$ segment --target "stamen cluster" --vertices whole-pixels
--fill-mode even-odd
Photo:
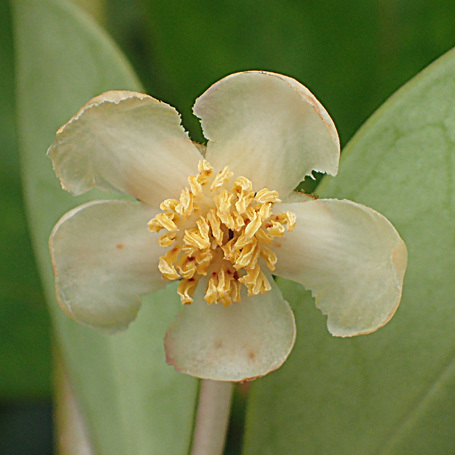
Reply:
[[[161,256],[158,267],[164,278],[168,280],[181,280],[178,286],[178,293],[183,304],[190,304],[201,276],[209,276],[204,299],[209,303],[221,302],[226,306],[241,300],[241,283],[246,286],[249,296],[265,293],[272,288],[259,263],[266,264],[269,270],[274,271],[277,257],[270,247],[273,239],[284,235],[286,227],[289,232],[295,227],[296,215],[291,212],[272,214],[272,208],[275,203],[280,202],[278,192],[264,188],[257,192],[253,191],[252,182],[244,177],[238,177],[229,185],[233,175],[227,166],[215,176],[213,167],[204,159],[198,163],[198,175],[188,177],[189,186],[182,190],[180,199],[167,199],[160,204],[161,212],[147,224],[152,232],[158,232],[164,229],[168,231],[159,238],[159,245],[169,249],[165,255]]]

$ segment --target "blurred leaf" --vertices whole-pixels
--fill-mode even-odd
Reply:
[[[148,17],[147,4],[148,0],[130,0],[126,2],[123,0],[106,0],[106,27],[109,33],[128,57],[138,75],[144,83],[147,90],[153,96],[157,97],[159,94],[157,90],[158,88],[155,81],[156,75],[161,69],[157,66],[153,60],[153,52],[148,39],[147,27]]]
[[[49,319],[34,262],[27,228],[20,182],[15,119],[14,93],[13,42],[11,31],[11,18],[8,2],[0,2],[0,185],[0,238],[2,242],[0,268],[0,399],[4,399],[44,397],[50,395],[50,352]]]
[[[97,22],[99,24],[104,25],[106,16],[106,9],[105,0],[74,0],[73,3],[90,14]]]
[[[168,289],[146,300],[138,318],[125,333],[109,336],[75,323],[62,313],[55,301],[53,280],[47,242],[50,231],[59,217],[69,209],[91,198],[106,198],[105,194],[93,192],[87,196],[75,198],[61,190],[50,161],[45,155],[46,149],[54,139],[56,130],[66,121],[90,98],[108,89],[137,89],[141,86],[122,56],[89,17],[64,0],[12,0],[16,40],[17,100],[19,115],[18,120],[27,206],[32,235],[43,282],[61,350],[66,361],[70,379],[82,406],[96,453],[112,455],[162,453],[179,455],[187,453],[193,421],[194,404],[198,381],[177,373],[165,363],[162,341],[164,332],[180,305],[175,290]]]
[[[395,90],[433,60],[455,44],[455,3],[451,0],[350,0],[343,2],[332,0],[321,2],[299,1],[258,3],[254,0],[231,0],[227,2],[214,2],[210,0],[195,0],[191,2],[144,0],[108,0],[107,5],[108,16],[107,27],[122,47],[145,82],[147,91],[179,108],[183,115],[183,122],[195,140],[203,141],[198,120],[190,113],[195,98],[213,83],[227,74],[246,69],[265,69],[290,75],[303,82],[315,93],[336,120],[342,143],[346,142],[371,113]],[[300,189],[311,193],[318,182],[318,176],[316,182],[307,179]]]
[[[255,0],[231,0],[227,2],[214,2],[210,0],[194,0],[190,2],[175,0],[133,0],[137,14],[134,20],[124,22],[126,3],[121,0],[110,0],[111,29],[119,39],[127,36],[126,48],[143,75],[147,75],[146,88],[178,108],[196,140],[201,138],[197,121],[191,115],[191,107],[195,98],[210,85],[228,73],[248,69],[263,69],[290,75],[305,83],[318,97],[336,120],[343,142],[350,138],[359,126],[393,91],[455,43],[455,3],[451,0],[347,0],[267,2],[259,3]],[[147,9],[146,13],[139,11],[144,4]]]
[[[430,454],[455,454],[454,428],[455,424],[455,280],[455,69],[455,51],[451,51],[399,91],[369,120],[344,151],[339,177],[325,180],[318,192],[322,195],[355,200],[377,209],[392,221],[408,245],[409,261],[402,302],[397,313],[388,325],[373,334],[352,339],[334,339],[325,330],[325,318],[314,307],[308,294],[303,294],[302,288],[292,283],[282,283],[287,298],[293,303],[298,323],[298,342],[289,360],[281,370],[254,384],[248,415],[245,454],[373,454],[377,455]]]

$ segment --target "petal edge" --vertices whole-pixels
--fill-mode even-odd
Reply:
[[[281,238],[275,248],[278,259],[276,270],[277,275],[299,282],[312,291],[317,307],[328,316],[327,325],[330,332],[336,336],[346,337],[370,333],[385,325],[392,317],[399,305],[407,261],[407,250],[403,241],[391,223],[382,215],[372,209],[350,201],[342,200],[322,199],[303,203],[279,204],[279,209],[293,211],[298,216],[295,230]]]
[[[205,137],[208,139],[207,158],[216,168],[221,168],[228,164],[234,173],[248,177],[258,189],[265,187],[277,190],[284,199],[307,175],[314,171],[324,172],[333,175],[337,174],[340,150],[338,135],[334,123],[325,109],[308,89],[294,79],[279,74],[261,71],[249,71],[230,75],[214,84],[196,100],[193,111],[200,118]]]
[[[253,380],[279,368],[289,355],[295,340],[295,323],[293,314],[288,304],[282,297],[278,287],[270,276],[272,291],[250,298],[243,294],[242,302],[223,307],[220,303],[208,305],[203,299],[202,286],[198,286],[196,297],[191,305],[184,306],[167,332],[165,338],[166,361],[179,371],[199,378],[233,382]]]
[[[49,239],[49,246],[54,271],[57,299],[64,312],[73,319],[83,324],[109,331],[123,330],[134,320],[141,305],[141,296],[163,287],[166,283],[161,277],[157,267],[160,248],[156,241],[156,234],[149,232],[147,228],[147,222],[154,214],[152,209],[137,202],[112,200],[108,201],[93,201],[78,207],[65,214],[56,224]]]
[[[52,159],[54,168],[63,188],[76,195],[82,194],[94,187],[107,191],[117,190],[156,206],[165,198],[176,197],[187,183],[186,178],[197,170],[197,163],[202,157],[182,127],[179,114],[174,108],[145,94],[128,91],[108,91],[90,100],[64,125],[58,130],[56,139],[48,151],[48,156]]]

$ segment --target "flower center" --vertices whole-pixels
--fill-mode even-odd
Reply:
[[[189,186],[181,191],[180,200],[166,199],[159,205],[162,211],[148,223],[150,231],[158,232],[165,228],[166,232],[160,237],[158,243],[165,248],[169,248],[165,255],[161,256],[158,267],[164,278],[168,280],[181,280],[178,286],[178,293],[183,304],[191,304],[198,283],[202,276],[208,276],[208,283],[205,292],[205,300],[209,303],[221,302],[225,306],[241,300],[241,285],[246,286],[249,296],[265,293],[271,289],[271,285],[261,269],[261,265],[273,271],[278,258],[270,247],[274,237],[284,236],[286,226],[289,232],[295,227],[296,215],[291,212],[272,214],[272,208],[275,203],[281,202],[277,191],[271,191],[265,188],[257,192],[253,191],[252,182],[244,177],[238,177],[230,185],[233,175],[227,166],[215,176],[212,166],[205,160],[198,163],[198,175],[188,177]]]

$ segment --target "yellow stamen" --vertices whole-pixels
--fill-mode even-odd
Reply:
[[[235,181],[233,187],[233,193],[237,194],[238,200],[235,204],[236,209],[239,214],[244,214],[250,204],[254,198],[254,193],[252,190],[252,184],[249,180],[244,177],[238,177]]]
[[[178,216],[176,213],[168,212],[158,214],[154,219],[152,219],[148,224],[149,230],[157,232],[164,228],[170,232],[174,232],[178,231],[178,228],[174,221],[178,220]]]
[[[233,191],[238,194],[241,193],[248,193],[252,191],[252,185],[251,181],[246,178],[242,176],[237,178],[236,179],[233,186]]]
[[[268,268],[272,271],[275,269],[275,265],[277,261],[277,257],[276,255],[271,249],[264,245],[261,245],[260,250],[260,256],[264,258],[266,260]]]
[[[197,197],[201,195],[202,193],[202,186],[200,182],[198,180],[197,176],[189,176],[188,181],[190,186],[190,190],[193,195],[193,196]]]
[[[259,229],[255,235],[255,236],[260,243],[262,244],[269,245],[272,243],[273,237],[267,232],[262,228],[260,229]]]
[[[197,264],[195,258],[192,256],[188,256],[187,254],[183,254],[179,259],[178,264],[177,262],[176,268],[181,277],[185,279],[191,279],[197,272]]]
[[[160,209],[164,211],[171,210],[171,211],[175,211],[176,206],[179,204],[179,201],[175,199],[165,199],[160,205]]]
[[[262,205],[259,210],[259,214],[262,220],[269,218],[271,214],[272,203],[266,203]]]
[[[286,228],[290,233],[294,228],[296,224],[296,215],[292,212],[287,211],[278,215],[276,215],[276,220],[283,224],[284,223],[286,224]]]
[[[189,280],[185,279],[180,282],[178,286],[177,292],[181,299],[182,304],[191,304],[193,301],[193,296],[197,286],[199,280],[191,279]]]
[[[271,271],[275,269],[277,257],[271,247],[274,238],[284,236],[286,229],[290,231],[295,227],[296,217],[292,212],[273,214],[273,205],[280,202],[278,192],[264,188],[255,193],[252,182],[241,175],[229,186],[233,174],[227,166],[220,172],[215,175],[212,167],[205,159],[198,164],[198,175],[188,177],[189,187],[184,188],[181,193],[179,199],[167,199],[161,203],[160,207],[163,212],[154,217],[148,224],[150,231],[157,232],[163,229],[169,231],[159,237],[158,244],[169,249],[160,259],[158,267],[166,280],[181,280],[177,291],[183,304],[191,304],[195,290],[202,276],[207,276],[206,280],[205,299],[209,304],[218,302],[226,306],[240,301],[242,284],[246,287],[249,296],[263,294],[271,289],[271,284],[261,268],[266,267]]]
[[[161,247],[167,247],[172,246],[175,241],[176,237],[176,232],[169,232],[165,234],[164,234],[159,238],[158,242]]]
[[[181,192],[179,204],[175,207],[175,211],[184,217],[186,217],[193,212],[193,193],[187,188],[186,188]]]
[[[168,280],[174,280],[180,278],[173,264],[176,260],[179,254],[180,254],[181,248],[177,247],[174,247],[167,252],[164,256],[160,257],[159,263],[158,267],[164,278]]]
[[[257,260],[259,255],[259,250],[257,240],[253,238],[253,241],[249,242],[246,246],[242,248],[236,256],[234,266],[238,270],[244,268],[250,268],[256,265]]]
[[[274,203],[281,202],[281,201],[278,196],[279,196],[277,191],[271,191],[266,188],[265,188],[261,190],[256,194],[255,199],[260,203],[268,203],[266,202]]]
[[[206,290],[205,299],[209,304],[216,303],[218,299],[217,283],[218,281],[217,276],[218,275],[214,272],[208,281],[207,289]]]
[[[217,174],[210,187],[210,191],[213,192],[218,189],[230,180],[233,175],[233,174],[229,169],[227,165],[224,169]]]
[[[240,302],[241,300],[241,293],[240,295],[241,288],[241,283],[237,280],[239,279],[233,279],[231,282],[231,297],[232,301],[236,302]]]
[[[209,270],[210,265],[213,259],[213,253],[209,250],[203,250],[199,252],[198,252],[195,258],[196,258],[197,268],[197,273],[200,275],[207,275]]]
[[[210,177],[213,173],[213,168],[208,161],[204,160],[203,160],[199,162],[198,167],[198,171],[199,173],[196,177],[197,181],[202,185],[204,185],[208,183]]]
[[[244,231],[244,236],[245,234],[246,238],[250,239],[254,236],[261,226],[263,221],[261,217],[258,213],[254,213],[251,220],[250,221],[246,227]]]
[[[247,287],[248,291],[248,296],[253,296],[259,294],[263,294],[271,289],[271,285],[263,273],[259,265],[257,265],[252,269],[248,269],[246,274],[241,278],[238,281],[242,283]]]
[[[283,236],[285,232],[285,229],[283,225],[278,221],[272,221],[274,220],[271,221],[271,225],[268,229],[268,234],[272,236],[272,237]]]
[[[226,190],[222,190],[218,195],[214,197],[214,200],[217,208],[219,212],[224,213],[229,213],[231,210],[231,205],[234,198],[234,194],[230,193]]]
[[[221,268],[218,275],[219,279],[218,278],[218,283],[217,290],[220,297],[228,297],[230,293],[231,281],[231,280],[225,269]]]
[[[211,230],[212,234],[216,241],[219,246],[221,246],[223,242],[223,233],[221,229],[221,221],[217,215],[216,214],[216,210],[212,209],[208,212],[207,217],[207,219],[210,225]]]

